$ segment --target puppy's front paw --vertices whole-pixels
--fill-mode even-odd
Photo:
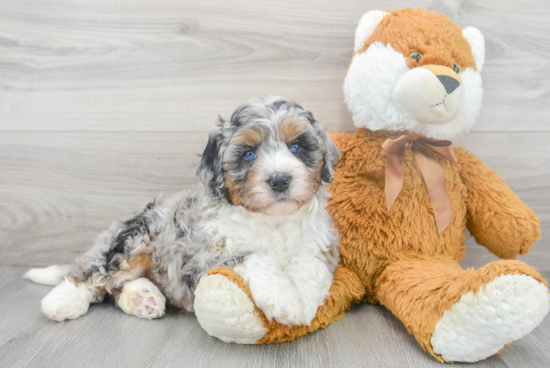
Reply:
[[[146,319],[151,319],[158,318],[164,315],[166,299],[157,286],[147,279],[145,278],[139,278],[139,279],[126,283],[118,300],[118,305],[125,313]]]
[[[303,301],[302,297],[296,294],[292,293],[293,294],[275,295],[270,296],[260,308],[269,320],[275,319],[279,323],[291,326],[298,325],[310,325],[315,315],[315,311],[310,311],[307,304]]]

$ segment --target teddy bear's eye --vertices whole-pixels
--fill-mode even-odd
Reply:
[[[422,54],[418,52],[414,52],[409,55],[410,60],[411,59],[413,59],[417,61],[417,62],[422,58]]]
[[[455,73],[459,74],[460,72],[460,68],[457,64],[453,64],[452,67],[455,72]]]

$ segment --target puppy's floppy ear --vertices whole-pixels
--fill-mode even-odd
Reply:
[[[334,177],[334,167],[339,159],[340,157],[340,151],[336,145],[331,141],[329,133],[325,127],[320,124],[317,120],[313,124],[317,133],[320,138],[321,146],[324,150],[323,155],[323,165],[321,173],[321,179],[327,183],[331,183]]]
[[[340,151],[334,143],[328,138],[326,142],[327,150],[324,154],[323,157],[324,160],[322,173],[320,178],[327,183],[331,183],[334,178],[334,167],[339,159],[340,157]]]
[[[203,153],[200,157],[197,163],[196,172],[208,192],[212,195],[227,201],[228,199],[228,192],[225,183],[222,166],[221,151],[223,140],[223,127],[224,121],[220,116],[220,121],[218,125],[210,131],[207,145]]]

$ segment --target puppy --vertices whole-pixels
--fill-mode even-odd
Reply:
[[[163,316],[167,303],[191,315],[194,311],[194,292],[200,279],[211,269],[222,266],[234,269],[247,283],[256,304],[268,318],[289,325],[309,325],[329,291],[339,256],[337,247],[338,235],[326,210],[328,194],[325,184],[331,182],[339,151],[329,138],[326,131],[313,115],[298,104],[275,96],[269,96],[262,99],[251,99],[239,107],[228,121],[222,121],[210,132],[208,144],[198,162],[196,172],[204,186],[193,192],[182,192],[170,197],[161,197],[146,205],[141,212],[113,225],[99,236],[94,246],[70,266],[52,266],[28,271],[24,277],[38,283],[57,285],[42,301],[42,312],[54,321],[77,318],[87,312],[90,304],[103,301],[106,296],[128,314],[149,319]]]

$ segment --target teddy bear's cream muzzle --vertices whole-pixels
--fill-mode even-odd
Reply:
[[[464,104],[464,89],[460,76],[451,69],[447,67],[438,65],[427,65],[411,69],[400,78],[394,90],[392,97],[396,106],[401,110],[409,115],[414,119],[425,124],[444,124],[454,119],[462,108]]]

